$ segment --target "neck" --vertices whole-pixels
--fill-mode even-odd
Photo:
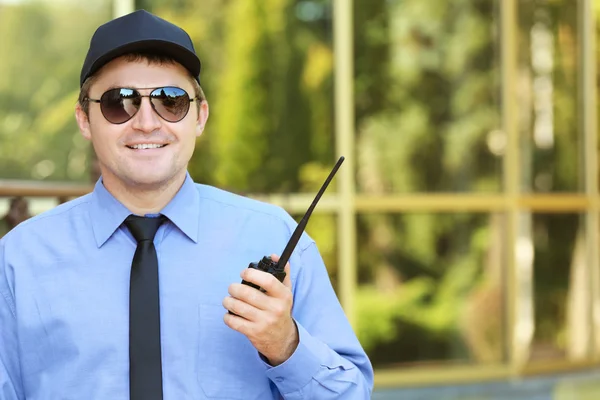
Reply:
[[[129,210],[134,214],[138,215],[155,214],[160,212],[175,196],[185,181],[186,176],[185,171],[183,173],[174,177],[169,181],[151,185],[136,184],[136,185],[126,184],[110,175],[103,176],[102,181],[105,188],[120,202]]]

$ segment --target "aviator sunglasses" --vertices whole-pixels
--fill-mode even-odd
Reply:
[[[166,121],[172,123],[181,121],[187,114],[189,110],[191,102],[200,99],[197,97],[191,98],[185,90],[177,87],[166,86],[168,87],[150,88],[146,89],[153,89],[149,95],[142,95],[136,89],[126,88],[116,88],[108,90],[98,99],[86,98],[92,102],[99,103],[101,111],[106,120],[114,124],[121,124],[126,122],[133,118],[140,108],[143,97],[148,97],[152,107],[159,116]],[[141,88],[138,90],[145,90]]]

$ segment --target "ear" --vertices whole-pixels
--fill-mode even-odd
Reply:
[[[203,132],[207,121],[209,116],[209,106],[206,100],[203,100],[200,105],[199,113],[198,115],[198,119],[196,123],[196,136],[199,137]]]
[[[75,115],[80,132],[85,139],[91,140],[91,132],[90,128],[89,117],[84,111],[80,103],[77,103],[75,110]]]

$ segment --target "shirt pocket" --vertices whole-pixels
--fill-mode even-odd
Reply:
[[[197,359],[198,364],[197,368],[199,384],[206,397],[211,399],[248,400],[272,398],[269,380],[266,376],[266,366],[261,360],[257,351],[244,335],[228,327],[222,319],[227,310],[221,305],[209,304],[200,304],[199,309],[199,353]]]

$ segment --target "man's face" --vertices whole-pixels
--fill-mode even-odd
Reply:
[[[92,141],[98,160],[105,184],[121,186],[125,188],[150,190],[160,188],[183,177],[195,147],[195,138],[201,135],[208,116],[208,105],[204,101],[198,114],[196,103],[191,103],[189,111],[183,120],[173,123],[165,121],[153,109],[148,97],[143,97],[139,109],[132,119],[122,124],[112,124],[103,117],[99,103],[89,102],[89,118],[78,105],[76,111],[77,120],[83,136]],[[189,73],[181,64],[148,64],[146,60],[130,62],[120,57],[103,66],[90,89],[89,98],[99,99],[106,90],[119,87],[138,89],[142,95],[148,95],[152,90],[141,89],[174,86],[184,89],[193,98],[195,94]],[[158,148],[132,148],[143,144],[163,146]]]

